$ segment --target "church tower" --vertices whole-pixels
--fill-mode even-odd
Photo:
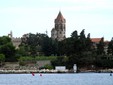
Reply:
[[[8,33],[8,38],[9,36],[12,40],[13,37],[13,34],[11,30],[9,35]]]
[[[66,26],[65,25],[66,21],[61,12],[59,10],[59,13],[57,17],[54,22],[55,24],[54,28],[51,30],[51,38],[53,39],[57,39],[59,41],[66,39],[65,38]]]

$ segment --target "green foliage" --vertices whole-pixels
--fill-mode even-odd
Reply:
[[[112,68],[113,66],[113,56],[102,55],[98,55],[98,59],[95,61],[95,65],[98,67],[105,68]],[[112,59],[106,59],[110,57]]]
[[[29,33],[28,35],[30,36],[25,39],[22,39],[22,42],[20,46],[21,50],[20,48],[19,51],[20,53],[21,51],[22,55],[32,56],[36,57],[34,56],[46,55],[44,56],[49,56],[53,54],[56,54],[56,50],[55,52],[56,48],[56,42],[55,42],[45,34],[39,34],[41,33],[33,34]]]
[[[57,66],[66,66],[67,58],[66,56],[58,56],[56,59],[51,61],[51,62],[54,67]]]
[[[4,54],[6,59],[6,61],[16,61],[15,55],[16,51],[15,48],[12,43],[10,38],[5,36],[1,37],[0,38],[0,53]]]
[[[18,60],[20,65],[26,65],[28,63],[36,63],[36,61],[43,60],[48,60],[52,61],[57,59],[57,57],[55,56],[48,56],[50,57],[46,56],[38,56],[34,57],[30,56],[23,56],[25,57],[20,57]]]
[[[0,54],[0,61],[5,61],[5,55],[4,54]]]
[[[80,34],[79,36],[77,32],[78,31],[74,31],[71,36],[70,38],[66,38],[66,39],[60,42],[60,46],[59,49],[60,49],[59,51],[63,53],[60,53],[60,54],[68,56],[68,61],[66,63],[68,64],[66,64],[69,69],[71,69],[75,63],[76,64],[79,66],[85,66],[94,64],[95,59],[93,47],[92,49],[93,46],[91,45],[93,45],[90,38],[90,34],[88,34],[86,38],[85,34],[85,30],[83,29]],[[58,60],[57,63],[59,63]]]
[[[61,41],[53,40],[50,38],[45,34],[41,34],[39,33],[35,34],[29,33],[27,37],[25,38],[26,39],[22,38],[22,42],[19,48],[20,49],[15,50],[15,48],[12,43],[10,38],[6,36],[0,37],[0,60],[1,62],[8,61],[17,61],[17,58],[20,63],[20,65],[27,65],[25,64],[29,62],[34,63],[36,63],[36,61],[41,60],[51,60],[53,66],[60,65],[65,65],[70,69],[72,68],[74,64],[78,64],[76,65],[80,67],[85,67],[90,65],[94,65],[98,67],[102,67],[107,68],[107,67],[112,68],[113,66],[113,45],[113,37],[111,40],[108,45],[108,55],[105,54],[105,47],[104,38],[102,38],[100,42],[97,44],[97,48],[94,47],[92,41],[91,43],[90,35],[89,33],[86,37],[85,32],[85,30],[83,29],[80,33],[79,35],[76,30],[70,35],[72,36]],[[49,68],[48,69],[52,68],[52,66],[46,65],[45,68]],[[50,56],[53,55],[55,56]],[[21,57],[22,56],[24,57]],[[64,57],[65,56],[67,57]]]
[[[4,54],[0,54],[0,66],[4,65],[3,64],[4,61],[5,63],[5,55]]]
[[[68,58],[67,65],[68,70],[69,69],[73,68],[73,65],[76,64],[78,65],[80,61],[79,58],[81,57],[79,55],[73,54],[74,55],[70,55]]]
[[[71,34],[71,38],[76,39],[77,41],[78,37],[78,32],[76,30]]]
[[[81,54],[74,54],[69,56],[68,59],[67,66],[69,69],[73,68],[73,65],[76,64],[77,64],[78,67],[86,67],[90,65],[94,65],[95,57],[89,52],[85,52]]]
[[[15,61],[16,60],[15,57],[15,51],[16,53],[15,47],[11,44],[13,43],[8,43],[6,44],[1,46],[1,53],[3,53],[5,55],[6,59],[6,61]]]
[[[35,63],[36,62],[34,58],[32,57],[26,56],[24,57],[20,57],[19,60],[19,64],[23,66],[27,64],[28,63]]]
[[[48,65],[48,64],[43,67],[46,69],[53,69],[53,66],[52,65]]]
[[[59,43],[59,51],[62,57],[62,55],[67,55],[68,56],[76,52],[74,48],[74,41],[70,38],[68,38],[64,40]]]
[[[37,60],[54,60],[58,57],[54,56],[36,56],[35,59],[35,60],[39,61]]]
[[[98,45],[97,43],[97,54],[100,55],[105,54],[104,47],[105,46],[104,42],[104,38],[101,38],[100,42],[99,43]]]
[[[0,38],[0,46],[4,45],[12,41],[11,40],[9,37],[5,36],[1,37]]]
[[[108,66],[108,65],[107,61],[110,60],[106,58],[103,62],[102,58],[103,58],[102,56],[108,57],[106,56],[105,55],[105,51],[104,45],[105,47],[104,38],[102,38],[100,42],[97,44],[97,48],[94,47],[92,42],[90,38],[90,32],[86,37],[85,32],[85,30],[83,29],[80,33],[79,35],[76,30],[70,35],[72,36],[61,41],[53,40],[50,38],[45,34],[39,34],[41,33],[33,34],[29,33],[27,38],[22,40],[22,42],[20,46],[20,48],[17,53],[18,53],[19,56],[31,56],[31,60],[27,60],[27,57],[24,58],[26,58],[26,61],[30,61],[45,60],[51,60],[53,66],[60,65],[66,65],[70,70],[73,66],[73,64],[77,64],[77,66],[82,67],[86,67],[90,65],[92,65],[99,66],[99,62],[101,67],[102,66],[106,67],[105,66],[105,65]],[[113,39],[112,39],[108,46],[108,54],[113,55],[113,48],[112,43],[113,45]],[[48,57],[52,55],[56,56],[58,57]],[[20,62],[24,65],[26,63],[22,63],[25,61],[23,58],[23,62]],[[63,56],[68,56],[66,57],[61,57]],[[104,62],[104,65],[103,63]]]
[[[113,38],[112,38],[108,45],[108,54],[112,54],[113,56]]]

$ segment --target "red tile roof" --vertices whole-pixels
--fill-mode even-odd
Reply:
[[[100,42],[101,38],[91,38],[91,41],[96,43]]]
[[[56,19],[54,20],[57,21],[61,21],[65,22],[65,19],[60,11],[59,12],[59,13]]]

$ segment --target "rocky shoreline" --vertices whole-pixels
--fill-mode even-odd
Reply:
[[[71,71],[73,70],[68,70],[60,71],[52,69],[52,70],[47,69],[35,70],[8,70],[4,69],[6,70],[0,70],[0,74],[19,74],[28,73],[26,74],[33,73],[113,73],[113,69],[109,69],[99,70],[94,71],[96,70],[88,70],[77,72]]]
[[[12,73],[16,74],[16,73],[20,74],[18,73],[68,73],[68,70],[63,71],[51,70],[45,69],[41,69],[43,70],[0,70],[0,74],[5,74]]]

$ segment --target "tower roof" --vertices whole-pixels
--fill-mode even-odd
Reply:
[[[55,22],[60,22],[58,21],[65,22],[65,19],[62,14],[60,10],[59,13],[56,19],[55,18]]]
[[[59,13],[56,19],[59,20],[63,20],[64,18],[60,10]]]

